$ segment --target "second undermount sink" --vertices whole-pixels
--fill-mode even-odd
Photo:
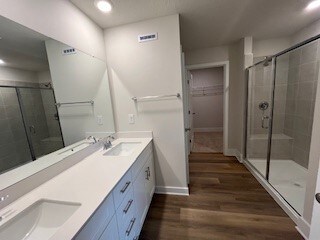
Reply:
[[[67,149],[59,153],[58,155],[67,156],[71,155],[89,146],[91,144],[88,142],[84,142],[82,143],[81,143],[73,147]]]
[[[80,206],[82,204],[76,203],[54,201],[42,199],[36,202],[0,227],[0,240],[44,240],[48,239],[54,235],[58,230],[71,216]]]
[[[104,155],[109,156],[130,156],[141,143],[142,142],[121,142],[109,150],[105,153],[104,154]]]

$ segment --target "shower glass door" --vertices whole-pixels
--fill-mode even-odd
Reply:
[[[247,111],[246,154],[247,161],[249,161],[263,177],[267,178],[267,166],[269,139],[270,120],[273,90],[273,82],[272,73],[273,65],[271,61],[266,60],[266,61],[251,67],[248,71],[248,88]]]
[[[55,104],[54,94],[52,89],[21,88],[17,89],[20,99],[21,107],[24,119],[27,134],[31,147],[31,151],[35,159],[52,152],[62,148],[63,147],[63,143],[59,120],[57,110]]]
[[[32,161],[32,157],[25,130],[22,116],[18,99],[17,93],[15,88],[7,87],[0,87],[0,132],[1,130],[0,139],[0,173],[7,171],[15,167],[26,163]]]
[[[276,57],[275,86],[272,131],[271,137],[269,182],[281,195],[299,214],[303,213],[307,174],[308,172],[310,146],[317,86],[318,86],[319,66],[320,50],[319,39],[311,42],[286,53]]]

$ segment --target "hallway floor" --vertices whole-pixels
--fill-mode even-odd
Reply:
[[[195,132],[194,135],[194,143],[193,147],[192,152],[213,153],[222,153],[223,151],[223,132]]]
[[[212,154],[192,153],[189,158],[190,160],[190,196],[159,195],[155,194],[147,216],[141,233],[140,240],[174,239],[191,239],[200,240],[204,239],[221,240],[240,240],[244,239],[261,240],[275,240],[279,239],[288,240],[301,240],[303,239],[297,231],[294,223],[277,204],[246,168],[233,157],[227,157],[220,154]]]

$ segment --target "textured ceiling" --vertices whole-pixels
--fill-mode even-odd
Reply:
[[[148,19],[172,14],[179,13],[181,17],[181,39],[184,49],[189,50],[217,46],[231,43],[245,36],[252,36],[257,39],[263,39],[288,36],[320,18],[320,10],[315,10],[311,12],[303,11],[309,0],[112,0],[115,9],[110,13],[104,14],[98,11],[94,6],[94,0],[69,0],[72,2],[99,25],[103,28],[107,28]]]

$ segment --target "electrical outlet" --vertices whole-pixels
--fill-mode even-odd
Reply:
[[[128,120],[129,124],[134,124],[135,123],[135,119],[134,114],[128,114]]]
[[[103,116],[102,115],[98,115],[97,118],[97,124],[99,125],[103,125]]]

